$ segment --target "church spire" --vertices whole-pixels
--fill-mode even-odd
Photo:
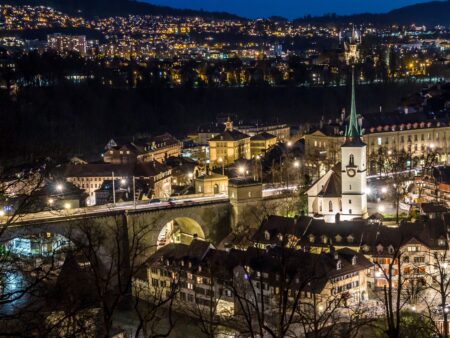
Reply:
[[[358,122],[356,110],[355,84],[354,69],[353,67],[352,72],[352,87],[351,108],[348,127],[347,125],[346,129],[346,133],[345,135],[347,141],[361,141],[361,131]]]

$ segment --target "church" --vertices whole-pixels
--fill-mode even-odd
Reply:
[[[308,214],[313,217],[323,218],[327,222],[336,222],[336,220],[351,220],[357,218],[367,218],[367,197],[366,193],[367,175],[366,152],[366,145],[362,139],[362,132],[357,120],[355,93],[355,82],[353,73],[352,78],[352,87],[351,110],[348,124],[345,133],[345,141],[341,146],[341,162],[337,164],[324,175],[317,180],[313,184],[306,192],[308,199]]]

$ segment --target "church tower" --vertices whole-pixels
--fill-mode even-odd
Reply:
[[[351,109],[349,120],[345,133],[345,142],[341,147],[342,183],[342,203],[341,220],[350,220],[354,218],[367,218],[367,201],[366,188],[367,176],[366,153],[366,145],[361,138],[361,129],[359,125],[356,110],[354,70],[352,73],[352,86]]]

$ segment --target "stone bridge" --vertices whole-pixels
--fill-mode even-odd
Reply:
[[[20,217],[7,226],[0,238],[0,242],[4,243],[14,238],[26,235],[45,233],[59,234],[69,239],[76,244],[86,242],[88,233],[103,237],[105,247],[111,247],[116,244],[116,239],[120,233],[121,240],[128,238],[130,242],[139,237],[140,244],[146,247],[156,249],[158,235],[167,223],[175,221],[183,235],[206,239],[216,244],[231,231],[230,222],[231,205],[228,200],[197,204],[172,206],[168,208],[148,208],[117,210],[108,210],[100,212],[87,212],[82,209],[76,211],[63,211],[53,212],[47,217],[34,218],[30,217]]]

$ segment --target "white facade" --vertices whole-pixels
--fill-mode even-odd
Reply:
[[[367,198],[366,191],[367,175],[366,152],[366,145],[362,144],[353,146],[348,146],[344,144],[341,148],[342,178],[342,203],[341,220],[350,220],[356,217],[363,218],[367,217]]]

